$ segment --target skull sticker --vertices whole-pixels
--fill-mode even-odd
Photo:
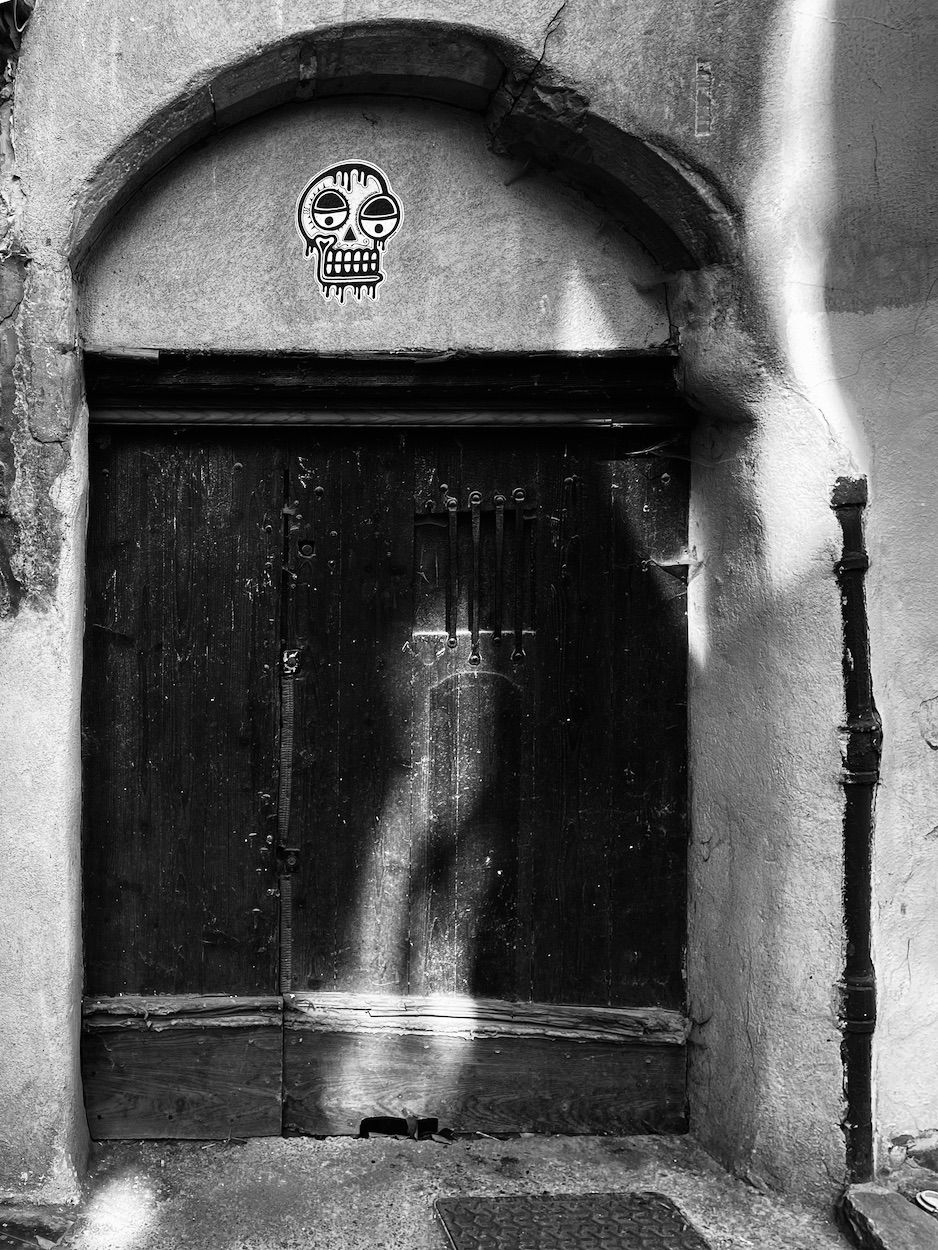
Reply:
[[[366,292],[373,299],[378,299],[378,288],[385,276],[381,266],[381,255],[389,238],[398,228],[402,219],[401,203],[390,189],[386,175],[375,165],[362,161],[347,161],[332,166],[319,174],[307,185],[297,201],[297,228],[306,245],[306,255],[315,254],[318,280],[323,298],[327,301],[334,296],[342,303],[348,290],[359,300]]]

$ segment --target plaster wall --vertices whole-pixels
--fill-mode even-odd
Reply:
[[[844,23],[831,49],[829,123],[834,140],[828,174],[832,184],[829,247],[825,262],[826,314],[831,354],[828,376],[858,416],[869,445],[870,502],[867,527],[871,561],[868,581],[874,690],[883,722],[884,750],[874,832],[874,945],[880,1016],[874,1040],[875,1117],[882,1167],[901,1161],[906,1149],[932,1143],[938,1127],[938,926],[934,903],[938,886],[938,768],[933,699],[938,692],[938,511],[936,507],[938,376],[938,211],[933,190],[938,182],[938,154],[933,139],[938,120],[933,68],[938,51],[938,14],[928,2],[907,0],[886,6],[840,4],[833,15]]]
[[[901,1163],[908,1148],[933,1146],[938,1124],[938,932],[935,908],[938,886],[938,528],[936,521],[936,419],[938,415],[938,304],[926,291],[912,304],[833,314],[831,321],[838,360],[865,411],[878,411],[881,420],[871,430],[873,452],[868,535],[872,564],[869,580],[872,653],[876,694],[884,729],[883,779],[878,794],[875,825],[874,934],[880,1013],[874,1049],[878,1133],[883,1167]]]
[[[121,214],[89,260],[80,290],[83,340],[87,346],[319,352],[470,349],[579,351],[662,346],[670,333],[660,275],[647,253],[582,196],[489,149],[479,116],[460,109],[424,102],[357,98],[283,107],[244,122],[207,147],[189,153],[152,181]],[[316,173],[345,156],[377,163],[403,204],[404,222],[381,256],[386,276],[376,298],[322,299],[315,265],[295,227],[296,198]]]
[[[830,448],[809,421],[792,420],[791,406],[780,396],[766,404],[777,420],[758,432],[733,426],[701,428],[694,445],[691,544],[700,562],[689,593],[692,834],[690,857],[688,991],[694,1028],[691,1056],[691,1128],[756,1187],[823,1194],[824,1184],[806,1165],[808,1160],[831,1177],[843,1173],[836,1114],[841,1080],[835,986],[841,954],[841,814],[835,800],[839,760],[836,727],[840,710],[838,605],[829,580],[837,544],[824,505]],[[731,1126],[736,1138],[731,1148],[717,1126]]]
[[[920,505],[938,466],[926,429],[938,389],[926,343],[930,204],[921,170],[934,158],[909,138],[930,116],[929,40],[935,29],[924,5],[764,0],[751,5],[578,2],[383,4],[378,0],[179,5],[167,0],[100,6],[85,0],[38,0],[16,75],[16,146],[0,144],[0,178],[11,224],[2,251],[24,283],[4,300],[1,349],[13,554],[7,573],[0,704],[17,716],[0,770],[0,801],[15,818],[2,831],[12,888],[0,938],[19,955],[0,970],[8,997],[32,984],[34,1011],[0,1016],[0,1046],[23,1064],[0,1082],[3,1188],[37,1197],[66,1194],[82,1158],[81,1111],[75,1074],[79,941],[77,917],[77,777],[83,426],[72,272],[115,202],[183,150],[262,107],[314,96],[322,83],[444,98],[482,112],[496,150],[525,118],[538,135],[561,123],[564,167],[613,162],[613,134],[640,139],[606,209],[648,241],[641,203],[668,214],[664,185],[677,192],[658,259],[689,398],[703,410],[694,452],[691,542],[697,554],[690,588],[692,816],[689,1000],[696,1023],[691,1092],[695,1130],[720,1159],[758,1184],[829,1202],[844,1179],[836,983],[844,961],[839,907],[842,799],[838,785],[841,706],[839,605],[831,568],[839,547],[828,495],[838,475],[870,472],[874,673],[888,738],[877,836],[878,954],[882,975],[877,1094],[880,1135],[937,1125],[938,1033],[921,987],[934,978],[934,752],[922,734],[922,702],[936,693],[930,601],[937,522]],[[499,188],[495,161],[466,129],[451,159],[463,195],[489,187],[507,228],[522,203],[584,241],[586,302],[519,318],[517,304],[495,304],[498,325],[545,347],[646,346],[664,328],[659,297],[606,279],[604,265],[645,286],[641,255],[565,190],[547,191],[537,176]],[[193,154],[165,175],[103,242],[88,269],[86,332],[114,342],[172,333],[167,317],[119,310],[116,298],[149,283],[205,346],[225,331],[191,316],[196,206],[211,154]],[[263,288],[277,244],[264,219],[252,251],[243,198],[223,161],[213,168],[228,188],[242,266],[207,275],[213,314],[225,289],[240,331],[264,340],[239,277],[245,263]],[[473,304],[456,321],[448,287],[436,281],[420,292],[423,312],[395,340],[409,347],[484,343]],[[169,271],[155,274],[125,223],[167,220],[167,187],[191,196],[179,225],[188,253],[159,252]],[[724,205],[723,245],[704,255],[687,202]],[[289,296],[322,339],[325,308],[310,300],[301,258],[288,261]],[[363,32],[390,22],[381,75],[356,67]],[[549,297],[568,288],[554,248],[536,271]],[[353,323],[363,345],[374,348],[389,299]],[[429,136],[429,110],[399,104],[414,132]],[[37,758],[49,761],[48,782],[27,792],[25,778]],[[376,126],[369,137],[391,166],[396,140]],[[433,26],[433,64],[420,60],[415,32]],[[515,225],[512,256],[533,259],[531,239]],[[349,308],[341,312],[344,341],[355,347]],[[647,177],[650,157],[675,180]],[[258,66],[251,99],[242,66]],[[429,167],[442,160],[428,138]]]
[[[71,1201],[77,1194],[86,1155],[87,1129],[82,1109],[78,1051],[82,978],[80,872],[80,753],[75,728],[79,711],[79,672],[83,618],[82,552],[85,528],[86,470],[80,444],[56,483],[54,505],[63,525],[63,558],[55,599],[41,611],[27,609],[15,620],[0,621],[0,788],[0,845],[4,869],[0,875],[0,1009],[0,1194],[13,1200]]]

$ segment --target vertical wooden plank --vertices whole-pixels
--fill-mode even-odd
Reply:
[[[609,767],[617,749],[616,728],[611,719],[611,670],[613,641],[608,627],[608,606],[611,589],[608,564],[610,520],[608,493],[596,458],[602,454],[605,435],[588,438],[572,433],[559,433],[540,444],[538,471],[543,500],[539,560],[543,575],[537,605],[536,785],[535,836],[530,848],[532,889],[532,992],[534,997],[563,1002],[600,1003],[608,1002],[609,910],[625,905],[626,900],[608,898],[607,809],[614,780]]]
[[[424,898],[420,917],[425,934],[415,953],[415,977],[424,993],[440,992],[481,996],[513,996],[517,991],[515,969],[521,730],[521,691],[505,675],[489,670],[469,670],[446,677],[429,688],[428,803]]]
[[[342,784],[339,774],[340,694],[343,679],[339,641],[342,618],[341,570],[344,533],[342,511],[342,448],[328,432],[292,436],[288,442],[286,559],[288,568],[283,601],[282,647],[299,649],[300,657],[294,687],[294,742],[292,756],[292,789],[287,842],[299,852],[292,884],[292,985],[305,989],[333,989],[336,983],[337,926],[350,891],[343,888],[335,869],[344,841],[338,819]]]
[[[520,808],[522,713],[522,689],[505,674],[490,670],[468,673],[459,681],[457,720],[459,743],[457,793],[459,801],[460,851],[457,890],[457,932],[460,945],[472,954],[471,971],[465,986],[457,989],[477,996],[510,997],[518,993],[516,977],[518,843]]]
[[[83,899],[86,982],[100,993],[132,986],[136,971],[132,956],[143,911],[140,889],[128,888],[128,853],[133,847],[122,831],[141,826],[136,771],[140,749],[136,740],[141,712],[134,697],[137,678],[137,623],[145,611],[139,568],[141,547],[135,528],[147,519],[142,505],[146,492],[139,455],[109,434],[92,434],[89,449],[90,504],[87,542],[85,652],[83,672],[82,740],[83,754]]]
[[[526,690],[530,666],[513,660],[514,546],[510,523],[504,544],[500,642],[494,639],[496,553],[494,495],[510,497],[512,489],[525,479],[524,452],[519,461],[517,436],[500,432],[483,436],[472,432],[418,440],[415,504],[434,503],[419,525],[415,641],[423,660],[414,714],[421,773],[420,808],[423,813],[412,914],[411,991],[421,993],[517,994],[519,990],[518,909],[519,836],[526,768]],[[457,499],[456,555],[458,574],[456,647],[447,645],[446,593],[453,551],[448,525],[434,525],[446,496]],[[474,533],[470,500],[475,490],[481,495],[478,537],[478,583],[475,587]],[[469,604],[478,600],[479,664],[473,665]],[[521,610],[530,624],[529,595],[533,592],[528,578]]]
[[[436,774],[455,779],[456,723],[441,699],[433,700],[433,688],[458,676],[458,647],[449,646],[448,626],[464,621],[465,568],[458,542],[455,569],[447,500],[460,483],[459,445],[455,441],[421,433],[411,434],[414,531],[413,604],[410,645],[416,663],[411,705],[412,777],[412,856],[408,911],[408,993],[451,992],[456,979],[455,942],[455,915],[452,886],[455,850],[445,816],[436,811],[443,782]],[[447,613],[455,614],[449,623]]]
[[[344,594],[343,661],[351,678],[344,684],[345,709],[340,757],[345,780],[346,834],[354,864],[356,885],[353,906],[347,909],[338,988],[402,992],[406,986],[408,954],[408,901],[411,865],[411,656],[408,649],[412,614],[413,515],[409,435],[390,433],[360,441],[345,460],[344,507],[351,528],[346,555]]]
[[[628,900],[610,896],[611,812],[624,781],[625,765],[617,726],[612,716],[612,694],[615,682],[616,650],[629,648],[628,636],[614,638],[611,626],[613,589],[611,492],[607,438],[596,447],[573,437],[566,439],[562,466],[565,528],[564,563],[560,574],[564,629],[561,639],[560,730],[562,737],[562,825],[564,833],[563,863],[566,880],[566,913],[560,916],[565,953],[560,991],[562,1002],[609,1003],[612,991],[610,970],[613,957],[610,927],[613,912],[628,906]]]
[[[407,903],[411,851],[410,652],[413,517],[405,435],[385,433],[365,438],[349,433],[323,436],[313,449],[307,445],[294,464],[292,489],[306,508],[320,486],[315,542],[322,547],[326,569],[318,596],[291,608],[296,638],[304,639],[309,661],[303,659],[307,691],[316,688],[315,704],[307,695],[297,717],[297,754],[300,764],[295,825],[302,850],[295,886],[294,947],[296,989],[324,988],[327,975],[336,989],[405,988],[407,956]]]
[[[248,436],[129,430],[104,435],[93,447],[85,692],[85,899],[87,983],[90,993],[257,992],[276,987],[276,903],[270,866],[276,774],[277,707],[275,686],[280,566],[280,453]]]
[[[254,437],[232,434],[229,447],[213,445],[202,437],[194,452],[204,504],[188,543],[193,556],[188,584],[179,594],[194,603],[189,641],[193,644],[206,632],[205,665],[196,669],[196,680],[208,696],[206,726],[182,754],[189,768],[187,780],[192,795],[199,797],[189,835],[198,839],[200,823],[204,827],[201,904],[209,913],[202,926],[202,993],[272,991],[279,957],[276,924],[278,905],[267,884],[272,874],[268,836],[273,823],[277,773],[278,714],[275,665],[282,552],[282,459],[280,449]],[[193,685],[191,707],[194,720],[198,709]]]
[[[538,603],[536,794],[529,847],[532,894],[530,941],[533,997],[551,1001],[627,1004],[681,1002],[681,951],[684,933],[686,621],[680,580],[658,570],[652,559],[662,546],[679,554],[686,537],[686,481],[679,464],[635,454],[637,439],[627,434],[565,435],[550,453],[541,441],[541,469],[551,537],[539,553],[546,576]],[[658,480],[658,494],[645,486]]]
[[[527,983],[532,1000],[562,1002],[565,950],[563,933],[568,877],[565,855],[568,843],[563,806],[566,773],[562,708],[564,698],[562,657],[567,637],[567,611],[566,572],[570,533],[569,502],[564,487],[563,446],[555,437],[539,439],[536,469],[542,511],[537,536],[538,592],[534,609],[537,661],[531,677],[534,685],[533,786],[523,849],[526,913],[524,944],[529,956]]]
[[[609,877],[611,891],[630,900],[617,923],[611,968],[613,984],[630,985],[631,1001],[679,1005],[684,997],[681,970],[686,919],[686,567],[681,564],[687,531],[688,464],[681,459],[656,456],[621,458],[614,461],[614,499],[613,606],[615,636],[628,638],[628,646],[615,649],[616,673],[612,714],[619,731],[624,770],[613,815],[619,838]]]

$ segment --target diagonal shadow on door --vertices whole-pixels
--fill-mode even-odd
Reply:
[[[460,1128],[564,1130],[679,1126],[683,1116],[683,1051],[674,1018],[681,1005],[685,854],[685,463],[638,431],[270,432],[126,431],[94,453],[85,724],[86,728],[86,930],[91,1059],[111,1099],[99,1135],[197,1135],[233,1121],[229,1106],[252,1080],[269,1089],[280,1077],[243,1062],[276,1022],[277,895],[281,906],[280,984],[285,991],[285,1125],[294,1132],[350,1132],[369,1113],[426,1110]],[[155,1053],[152,1020],[162,1011],[179,1106],[144,1120],[129,1105],[118,1036]],[[206,1120],[205,1028],[211,1014],[228,1049],[210,1050],[212,1071],[228,1069]],[[284,757],[283,657],[291,656],[292,749]],[[240,1131],[271,1131],[268,1109],[256,1122],[240,1117]],[[284,762],[293,774],[285,813]],[[219,1017],[219,995],[235,995]]]
[[[293,984],[308,1013],[293,1023],[297,1053],[308,1028],[331,1036],[308,1048],[293,1092],[288,1058],[288,1123],[314,1131],[351,1127],[357,1111],[398,1113],[408,1104],[458,1118],[484,1102],[483,1082],[518,1083],[515,1063],[495,1073],[485,1045],[486,1018],[511,1016],[511,1004],[541,1004],[555,1020],[571,1007],[680,1007],[685,869],[684,463],[641,453],[643,443],[633,435],[498,433],[386,437],[343,461],[353,480],[310,479],[314,500],[339,491],[343,502],[319,528],[340,543],[349,500],[364,492],[343,544],[351,565],[334,556],[342,608],[320,608],[319,620],[342,620],[355,647],[319,661],[332,669],[336,706],[324,744],[322,715],[306,720],[320,742],[309,758],[326,803],[305,808],[329,844],[327,865],[315,851],[295,894]],[[301,911],[319,916],[319,933],[304,964]],[[568,1125],[583,1127],[606,1087],[600,1082],[587,1110],[567,1117]],[[296,541],[312,541],[300,499]],[[524,1087],[546,1076],[542,1054]]]

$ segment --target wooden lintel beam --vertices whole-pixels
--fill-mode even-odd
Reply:
[[[188,353],[150,349],[131,352],[98,351],[89,346],[83,356],[89,405],[97,414],[109,409],[214,408],[269,410],[346,411],[373,407],[414,411],[461,408],[509,411],[560,409],[573,412],[622,411],[630,421],[644,413],[670,414],[673,424],[688,424],[691,415],[675,380],[676,353],[669,347],[646,352],[617,352],[577,355],[562,353],[472,353],[466,352],[331,356],[310,354]]]

